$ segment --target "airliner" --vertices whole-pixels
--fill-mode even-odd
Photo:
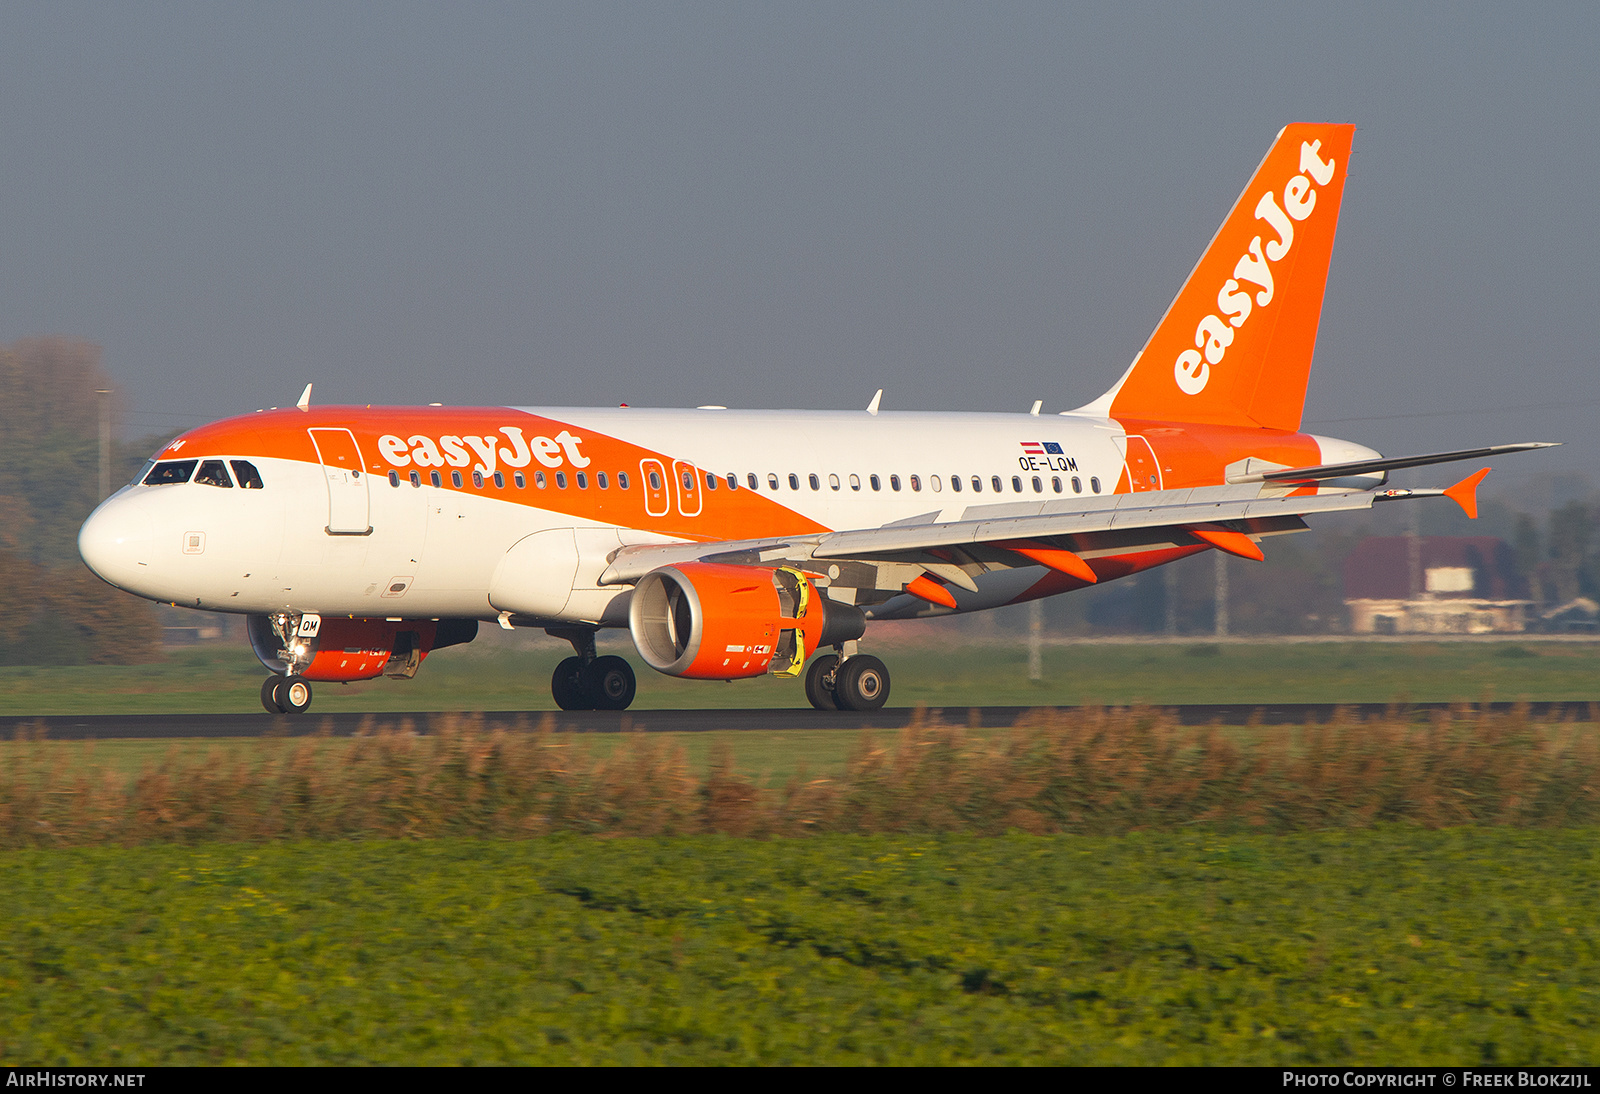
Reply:
[[[601,628],[626,628],[640,659],[656,672],[692,679],[801,677],[808,702],[819,710],[877,710],[891,692],[888,666],[863,649],[869,623],[979,611],[1077,590],[1213,550],[1259,561],[1269,538],[1306,529],[1306,517],[1442,495],[1476,516],[1476,489],[1488,467],[1445,489],[1388,489],[1389,471],[1545,447],[1522,443],[1390,459],[1356,443],[1300,431],[1303,406],[1355,126],[1299,123],[1283,129],[1144,347],[1104,396],[1063,413],[903,413],[881,408],[881,391],[863,411],[602,408],[312,406],[309,386],[296,405],[225,419],[179,435],[89,516],[78,537],[81,557],[108,584],[157,602],[247,616],[251,646],[269,672],[260,699],[271,714],[302,714],[312,703],[312,683],[414,676],[430,652],[472,640],[481,624],[538,628],[573,645],[550,684],[562,709],[627,709],[636,691],[629,660],[596,652]]]

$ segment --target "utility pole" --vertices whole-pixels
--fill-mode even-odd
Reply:
[[[100,422],[99,451],[99,499],[104,500],[111,492],[110,486],[111,442],[111,425],[110,402],[111,389],[97,389],[95,393],[99,396]]]
[[[1226,564],[1227,557],[1224,552],[1213,550],[1215,582],[1215,636],[1219,638],[1227,637],[1229,629],[1228,598],[1228,582]]]
[[[1420,506],[1412,504],[1409,508],[1410,521],[1407,536],[1408,585],[1408,599],[1417,600],[1423,591],[1420,526]]]
[[[1169,563],[1163,568],[1165,609],[1164,632],[1169,638],[1178,634],[1178,588],[1177,572],[1173,564]]]
[[[1033,599],[1028,603],[1029,635],[1028,647],[1029,657],[1029,681],[1042,681],[1042,642],[1043,622],[1042,599]]]

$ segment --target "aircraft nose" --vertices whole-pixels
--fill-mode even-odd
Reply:
[[[78,540],[80,555],[88,566],[104,580],[119,587],[133,589],[141,585],[140,574],[147,576],[153,543],[152,522],[140,503],[127,498],[112,498],[101,504],[90,516],[81,528]]]

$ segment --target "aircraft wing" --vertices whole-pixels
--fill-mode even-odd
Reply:
[[[692,561],[770,564],[844,560],[907,562],[924,552],[983,547],[1014,555],[1013,544],[1039,540],[1057,541],[1053,545],[1086,558],[1165,546],[1190,546],[1209,541],[1193,532],[1223,529],[1245,537],[1301,530],[1305,514],[1367,509],[1381,495],[1368,491],[1294,497],[1281,487],[1246,484],[1035,502],[966,507],[959,520],[940,521],[938,512],[882,527],[769,539],[631,546],[620,549],[600,578],[600,584],[632,584],[656,567]],[[961,586],[967,583],[943,571],[960,565],[937,556],[915,562]]]
[[[599,580],[600,585],[632,584],[656,568],[695,561],[842,570],[839,581],[878,593],[905,591],[954,606],[940,583],[976,590],[975,577],[993,570],[1042,565],[1091,584],[1100,576],[1087,560],[1174,548],[1212,547],[1247,558],[1262,559],[1259,538],[1303,530],[1307,514],[1365,510],[1377,501],[1430,496],[1449,496],[1471,516],[1476,516],[1476,488],[1488,468],[1446,489],[1354,489],[1304,494],[1304,484],[1378,473],[1393,469],[1548,447],[1534,443],[1302,468],[1276,469],[1237,477],[1227,485],[962,507],[954,519],[941,519],[950,511],[939,510],[881,527],[749,540],[624,546],[614,554]]]

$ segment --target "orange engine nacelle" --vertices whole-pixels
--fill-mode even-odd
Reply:
[[[629,628],[638,652],[651,668],[669,675],[701,679],[738,679],[773,673],[796,675],[809,654],[821,647],[859,638],[865,631],[865,617],[857,607],[832,601],[814,586],[810,577],[795,569],[696,562],[658,568],[640,579],[630,600]]]
[[[308,680],[341,682],[370,679],[383,675],[411,678],[429,653],[437,649],[473,640],[477,629],[477,620],[404,620],[324,618],[315,638],[294,638],[294,643],[309,645],[310,660],[298,672]],[[257,658],[273,672],[283,672],[287,668],[282,645],[267,616],[255,616],[249,620],[249,633]]]

